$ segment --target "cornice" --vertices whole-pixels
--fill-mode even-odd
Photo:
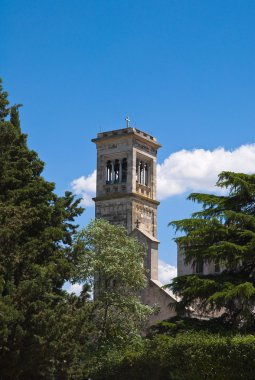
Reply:
[[[114,193],[96,197],[92,198],[95,203],[99,201],[112,200],[126,198],[131,198],[131,197],[145,201],[154,204],[158,206],[160,203],[159,201],[152,199],[143,195],[131,192],[132,193]]]

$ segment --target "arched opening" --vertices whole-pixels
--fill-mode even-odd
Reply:
[[[118,183],[119,181],[119,180],[120,164],[118,159],[116,159],[114,165],[114,183]]]
[[[122,176],[121,180],[122,182],[126,182],[127,180],[127,160],[125,157],[122,161]]]
[[[108,184],[112,182],[112,162],[109,160],[108,159],[106,166],[106,183]]]
[[[149,167],[148,163],[140,160],[137,160],[136,165],[136,181],[140,184],[147,186],[149,185]]]
[[[146,162],[144,165],[144,185],[147,186],[148,186],[148,165]]]
[[[122,160],[117,159],[113,160],[114,161],[108,160],[106,163],[106,184],[111,184],[125,182],[127,181],[127,167],[128,169],[127,162],[127,158],[123,158]]]

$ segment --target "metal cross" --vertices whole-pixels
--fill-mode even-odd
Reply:
[[[128,116],[125,118],[126,124],[126,128],[130,128],[129,127],[130,120]]]
[[[138,229],[141,222],[138,220],[138,217],[136,221],[135,224],[136,222],[136,226]]]

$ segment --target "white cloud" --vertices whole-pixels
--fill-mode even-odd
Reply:
[[[171,283],[170,282],[170,280],[177,276],[177,268],[169,264],[164,261],[159,259],[158,266],[158,276],[159,280],[163,285]]]
[[[183,150],[171,154],[166,158],[162,164],[158,164],[157,169],[157,184],[158,198],[162,200],[175,195],[182,194],[188,191],[205,191],[214,192],[218,191],[215,186],[218,174],[222,171],[229,171],[249,173],[255,173],[255,144],[241,146],[233,151],[222,148],[218,148],[212,151],[203,149]],[[85,206],[92,206],[94,203],[91,198],[95,196],[96,190],[96,169],[91,174],[75,179],[71,184],[72,188],[75,193],[83,198],[82,204]]]
[[[67,292],[71,294],[72,293],[77,294],[75,295],[79,296],[82,290],[82,284],[74,283],[75,284],[67,283],[66,283],[64,287],[64,288]]]
[[[215,185],[218,174],[222,171],[229,171],[249,173],[255,173],[255,144],[244,145],[232,151],[225,150],[224,148],[218,148],[214,150],[195,149],[191,151],[183,150],[174,153],[165,159],[163,163],[157,166],[157,174],[158,198],[162,200],[175,195],[183,193],[187,191],[216,191]]]
[[[93,206],[94,204],[92,197],[94,197],[96,192],[96,170],[94,170],[93,173],[89,174],[88,176],[84,176],[80,177],[79,178],[72,181],[71,186],[75,194],[76,194],[82,197],[82,205],[85,206]]]

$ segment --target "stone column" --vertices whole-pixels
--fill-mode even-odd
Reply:
[[[112,184],[114,181],[114,163],[115,162],[111,161],[111,167],[112,169],[110,181]]]

